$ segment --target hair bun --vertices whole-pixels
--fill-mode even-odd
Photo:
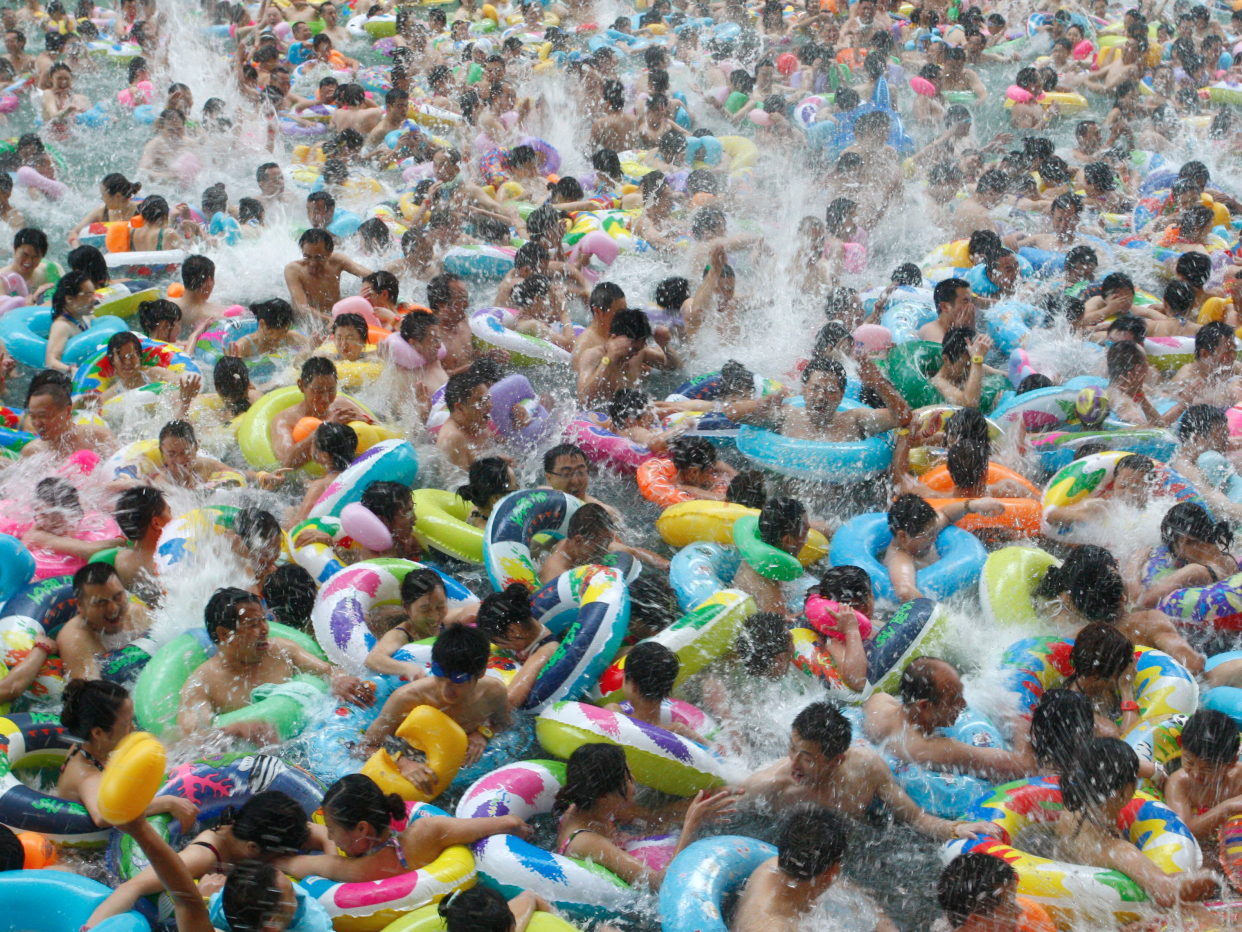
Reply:
[[[393,820],[398,821],[405,819],[407,813],[406,804],[400,795],[393,793],[385,795],[385,802],[389,810],[389,814]]]
[[[529,588],[523,583],[519,582],[512,582],[504,589],[503,594],[506,599],[512,602],[516,603],[520,602],[523,606],[529,608],[530,592]]]

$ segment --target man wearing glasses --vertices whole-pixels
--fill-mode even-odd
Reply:
[[[341,299],[340,282],[342,273],[347,272],[362,279],[372,272],[347,256],[335,253],[332,235],[326,229],[312,228],[303,233],[299,242],[302,252],[302,259],[288,263],[285,269],[285,277],[293,305],[298,312],[322,323],[328,324],[332,307]]]

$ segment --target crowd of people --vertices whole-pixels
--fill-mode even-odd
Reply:
[[[538,914],[566,915],[582,928],[943,930],[1031,932],[1115,924],[1200,930],[1235,928],[1241,877],[1242,572],[1230,548],[1241,521],[1241,204],[1232,193],[1242,137],[1242,12],[1185,0],[1137,3],[658,0],[429,4],[206,0],[194,9],[136,0],[111,8],[27,0],[1,9],[0,118],[26,132],[0,144],[0,213],[13,253],[0,271],[0,490],[0,695],[16,720],[51,713],[66,754],[53,795],[143,852],[94,899],[85,930],[169,893],[181,932],[324,932],[339,916],[314,884],[374,884],[423,871],[455,847],[532,842],[563,862],[588,862],[662,905],[573,912],[574,890],[514,883],[480,860],[481,885],[436,895],[449,932],[523,932]],[[711,779],[677,794],[642,785],[652,754],[613,730],[569,750],[545,819],[453,809],[476,791],[455,772],[555,756],[542,729],[555,697],[693,749]],[[156,733],[179,763],[245,750],[265,768],[307,768],[315,805],[258,784],[225,818],[169,782],[133,821],[109,820],[100,789],[136,730]],[[689,917],[693,872],[736,875],[708,927]],[[332,716],[349,718],[344,770],[314,770]],[[609,635],[584,634],[587,593],[619,587]],[[771,845],[739,871],[711,839],[738,833]],[[0,868],[32,867],[26,840],[0,825]],[[448,722],[430,747],[410,741],[410,725],[428,707]],[[919,775],[979,789],[951,803],[918,788]],[[109,168],[88,178],[80,157],[119,138]],[[343,587],[362,608],[356,639],[332,601]],[[546,601],[566,588],[582,610],[572,626]],[[0,823],[45,831],[9,808],[0,785]],[[737,624],[693,643],[724,605]],[[360,566],[395,575],[391,593],[354,574]],[[88,855],[51,867],[102,876]],[[249,714],[273,696],[300,713]],[[633,843],[671,833],[658,859]],[[516,542],[531,572],[497,553]],[[995,740],[964,731],[982,714]]]

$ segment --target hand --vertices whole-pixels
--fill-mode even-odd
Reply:
[[[998,515],[1003,513],[1005,506],[999,501],[993,498],[979,498],[971,501],[969,510],[971,514],[990,515]]]
[[[213,894],[222,890],[225,884],[227,879],[224,874],[216,873],[210,873],[205,875],[200,879],[198,884],[199,892],[204,898],[210,898]]]
[[[509,823],[503,833],[516,835],[528,841],[533,840],[534,834],[534,830],[524,821],[516,815],[507,815],[500,817]]]
[[[410,662],[403,665],[403,669],[402,678],[412,682],[422,679],[427,675],[424,667],[420,664],[414,662]]]
[[[472,765],[478,761],[487,747],[488,741],[483,735],[476,730],[470,733],[468,736],[466,753],[463,762],[464,765]]]
[[[970,343],[970,352],[972,356],[985,357],[987,353],[993,346],[992,342],[986,334],[980,334]]]
[[[414,391],[416,401],[420,408],[424,410],[429,410],[431,406],[431,401],[432,393],[425,383],[421,382],[415,382]]]
[[[429,797],[433,795],[438,781],[437,775],[427,764],[416,761],[412,761],[402,757],[397,760],[397,766],[400,773],[423,793]]]
[[[223,733],[239,740],[246,741],[261,747],[276,745],[280,743],[279,734],[275,726],[268,722],[260,721],[245,721],[231,723],[222,729]]]
[[[190,832],[199,817],[199,809],[194,803],[181,797],[171,796],[161,796],[159,800],[163,808],[175,819],[179,822],[183,834]]]
[[[338,697],[362,706],[372,706],[375,701],[375,687],[373,683],[361,679],[355,676],[337,672],[331,677],[332,693]]]
[[[334,544],[331,536],[321,531],[314,528],[306,528],[297,535],[293,542],[294,548],[300,548],[316,543],[324,544],[330,547]]]
[[[611,336],[605,344],[604,356],[610,359],[614,365],[627,358],[630,353],[631,342],[629,338],[624,336]]]
[[[182,379],[179,384],[179,394],[182,404],[188,406],[201,390],[202,384],[202,380],[200,374],[189,374]]]
[[[290,468],[282,467],[270,472],[266,471],[261,471],[256,474],[256,481],[261,489],[269,491],[273,491],[279,488],[283,483],[288,475],[294,471]]]
[[[45,654],[50,655],[54,654],[57,650],[57,645],[55,641],[43,635],[37,635],[34,640],[31,650],[42,650]]]
[[[991,822],[978,821],[976,822],[958,822],[954,824],[952,836],[961,839],[974,839],[982,835],[1000,838],[1000,827]]]
[[[692,833],[704,822],[716,816],[736,812],[736,808],[731,806],[740,794],[737,788],[728,788],[708,795],[703,791],[697,792],[687,811],[683,824],[683,832]]]
[[[847,634],[851,632],[857,632],[859,627],[858,617],[856,613],[853,609],[846,606],[842,606],[835,611],[829,610],[836,620],[838,630],[843,634]]]
[[[224,355],[236,357],[241,357],[241,341],[234,341],[227,344],[224,351]]]

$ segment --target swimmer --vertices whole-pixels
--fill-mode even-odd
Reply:
[[[490,422],[491,407],[490,386],[468,371],[452,375],[445,384],[444,399],[450,417],[441,427],[435,444],[451,464],[463,469],[469,469],[474,460],[487,451],[500,446],[500,437]]]
[[[296,510],[290,509],[291,516],[284,526],[288,529],[310,517],[310,513],[319,499],[331,484],[353,462],[357,454],[357,433],[347,424],[328,422],[319,425],[312,434],[311,460],[323,469],[324,475],[308,483],[300,506]]]
[[[114,511],[115,521],[125,536],[128,545],[118,549],[113,563],[122,586],[152,607],[163,598],[157,580],[159,574],[155,559],[157,548],[162,531],[174,518],[163,492],[147,484],[125,489],[118,497]]]
[[[950,503],[937,510],[917,495],[907,493],[899,496],[888,509],[888,525],[893,537],[884,556],[884,564],[898,600],[903,603],[912,599],[925,597],[916,584],[917,571],[935,563],[940,557],[936,549],[936,542],[942,530],[970,514],[994,515],[1002,513],[1004,505],[992,498],[982,498]]]
[[[61,629],[56,638],[57,651],[65,666],[66,679],[94,679],[100,677],[105,654],[121,650],[145,634],[151,622],[145,607],[133,604],[114,567],[106,563],[88,563],[74,574],[73,585],[78,611]]]
[[[117,449],[117,441],[107,427],[100,424],[79,424],[75,422],[72,406],[71,382],[65,372],[49,369],[34,376],[26,395],[26,415],[29,428],[38,436],[22,448],[21,458],[27,458],[42,454],[50,454],[57,459],[65,459],[80,451],[89,451],[104,459]]]
[[[198,330],[201,324],[214,322],[223,316],[225,306],[211,300],[216,284],[216,267],[214,261],[205,256],[191,254],[181,265],[181,276],[184,290],[181,296],[169,299],[180,308],[184,325],[192,331]]]
[[[399,649],[417,641],[437,636],[446,626],[465,623],[471,614],[467,608],[449,608],[443,580],[437,572],[428,567],[408,572],[403,580],[400,591],[402,614],[400,621],[388,630],[368,653],[365,663],[367,668],[378,673],[401,677],[411,682],[418,681],[426,675],[424,663],[398,660],[394,655]],[[480,629],[488,634],[487,625],[480,625]]]
[[[332,307],[341,299],[340,280],[341,274],[347,272],[361,279],[372,273],[347,256],[336,254],[331,234],[324,230],[313,228],[303,233],[299,241],[303,259],[288,263],[285,269],[285,278],[295,310],[311,319],[326,322]]]
[[[297,384],[303,399],[276,415],[271,424],[270,432],[273,451],[283,467],[295,469],[303,466],[310,461],[314,432],[299,440],[293,439],[293,430],[299,421],[308,417],[324,422],[347,424],[352,421],[372,422],[370,415],[351,399],[337,396],[337,372],[334,364],[324,357],[312,356],[302,364]]]
[[[256,331],[226,345],[226,354],[243,359],[305,349],[307,342],[306,336],[293,330],[295,311],[292,305],[280,298],[275,298],[252,305],[250,309],[256,321]]]
[[[530,591],[523,583],[512,583],[502,592],[489,594],[479,607],[476,624],[502,656],[515,660],[522,665],[508,684],[508,701],[511,709],[520,709],[527,700],[539,676],[560,645],[559,639],[533,618],[530,603]]]

